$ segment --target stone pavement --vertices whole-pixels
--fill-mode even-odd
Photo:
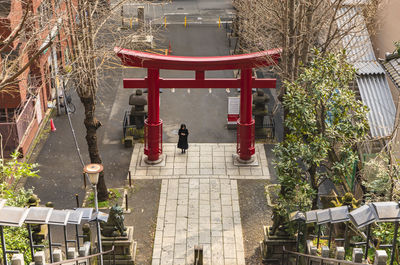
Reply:
[[[256,156],[259,162],[259,166],[243,166],[239,167],[234,165],[232,155],[236,153],[236,144],[190,144],[186,154],[181,154],[180,149],[176,148],[176,144],[163,144],[163,152],[166,156],[166,161],[165,166],[149,166],[145,164],[142,158],[144,156],[143,151],[143,144],[136,144],[133,152],[129,169],[133,179],[154,179],[177,178],[218,178],[241,179],[269,179],[269,173],[267,161],[264,148],[262,144],[256,144]]]
[[[130,170],[133,179],[162,179],[162,183],[153,253],[152,264],[193,264],[195,245],[203,245],[204,264],[238,264],[245,264],[243,240],[237,183],[236,179],[270,179],[264,148],[262,144],[256,145],[256,156],[259,162],[257,166],[235,166],[232,157],[236,150],[236,144],[191,144],[186,154],[182,154],[175,144],[163,144],[163,152],[166,156],[164,166],[148,166],[143,163],[143,144],[136,144],[132,156]]]

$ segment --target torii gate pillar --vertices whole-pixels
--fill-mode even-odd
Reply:
[[[252,156],[255,152],[254,127],[254,120],[252,117],[252,88],[276,88],[276,79],[258,79],[252,77],[252,68],[259,67],[264,67],[276,63],[280,56],[281,49],[275,49],[256,53],[228,56],[204,57],[195,57],[167,56],[123,49],[116,47],[115,51],[122,61],[123,65],[128,66],[140,67],[148,69],[148,76],[144,79],[123,79],[124,88],[148,88],[148,117],[145,122],[145,145],[144,152],[147,156],[146,162],[155,164],[161,161],[160,155],[162,154],[162,121],[159,117],[159,102],[160,104],[159,91],[160,88],[201,88],[205,89],[212,88],[241,88],[240,103],[240,114],[238,122],[237,137],[237,150],[239,162],[246,163],[252,162]],[[195,71],[195,79],[163,79],[159,77],[159,69],[182,70]],[[205,70],[229,70],[231,69],[241,69],[241,79],[232,78],[220,79],[205,79]]]
[[[239,154],[239,158],[242,162],[246,162],[251,160],[251,156],[255,153],[254,142],[255,137],[254,134],[254,125],[255,123],[252,117],[252,69],[247,68],[245,69],[241,69],[241,77],[240,106],[240,114],[239,119],[237,123],[238,127],[237,132],[237,153]]]
[[[160,100],[159,95],[160,82],[159,75],[159,69],[155,69],[149,68],[147,77],[148,81],[148,117],[145,121],[145,149],[144,151],[147,156],[147,163],[156,163],[160,162],[160,156],[162,153],[162,121],[159,117],[160,108],[159,104]]]

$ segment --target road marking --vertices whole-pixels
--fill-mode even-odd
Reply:
[[[164,13],[165,16],[170,15],[189,15],[189,13]]]

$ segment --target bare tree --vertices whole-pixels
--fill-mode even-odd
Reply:
[[[368,25],[370,25],[380,4],[380,0],[370,1],[354,0],[235,0],[234,4],[238,12],[238,32],[241,49],[245,51],[254,51],[273,48],[282,47],[282,58],[279,66],[280,74],[283,80],[294,81],[299,73],[300,66],[308,63],[312,48],[317,48],[324,53],[344,48],[341,43],[342,39],[352,33],[363,30],[364,21],[358,21],[357,16],[350,7],[357,6],[359,11],[363,13]],[[280,100],[285,92],[284,86],[280,92]],[[342,25],[339,29],[338,22]]]
[[[123,68],[115,55],[114,50],[115,46],[132,48],[132,43],[133,36],[146,34],[146,28],[142,28],[134,30],[124,30],[119,23],[121,18],[118,11],[121,9],[125,1],[119,1],[110,6],[108,1],[104,0],[65,0],[67,7],[67,17],[65,20],[64,28],[68,41],[69,52],[71,61],[66,70],[68,77],[72,79],[75,85],[77,93],[84,107],[85,113],[84,123],[86,128],[86,139],[91,163],[102,163],[102,161],[98,147],[98,142],[97,131],[102,125],[100,121],[96,118],[95,113],[97,99],[96,94],[99,88],[98,80],[103,75],[104,71],[113,68]],[[108,199],[108,194],[103,171],[100,175],[98,184],[99,200],[103,201]]]

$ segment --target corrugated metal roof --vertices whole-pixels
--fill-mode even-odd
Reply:
[[[384,74],[378,74],[376,75],[364,75],[360,76],[356,79],[363,102],[369,109],[367,116],[370,126],[371,134],[372,137],[377,137],[388,136],[393,132],[396,110],[388,84],[387,80]]]
[[[353,64],[356,69],[358,74],[360,75],[369,74],[385,74],[385,72],[382,66],[376,61],[371,61],[369,62],[356,62]]]
[[[368,3],[370,1],[368,0],[344,0],[341,4],[342,6],[349,5],[364,5]]]
[[[360,13],[361,9],[357,7],[343,7],[338,10],[337,18],[337,22],[338,26],[342,32],[345,35],[342,40],[342,46],[346,49],[348,61],[351,63],[360,62],[365,62],[376,61],[376,59],[370,39],[369,34],[366,28],[364,18]]]
[[[388,136],[392,133],[394,126],[396,110],[387,80],[383,69],[379,64],[376,59],[374,52],[362,13],[360,8],[355,6],[353,7],[345,6],[347,7],[341,7],[338,11],[337,25],[341,31],[345,35],[342,41],[342,46],[346,49],[348,62],[353,64],[357,71],[358,75],[356,79],[363,103],[369,107],[369,112],[367,116],[369,122],[371,135],[373,137],[383,137]]]
[[[393,82],[397,87],[399,90],[400,88],[400,58],[395,58],[383,63],[383,65],[391,78]]]

